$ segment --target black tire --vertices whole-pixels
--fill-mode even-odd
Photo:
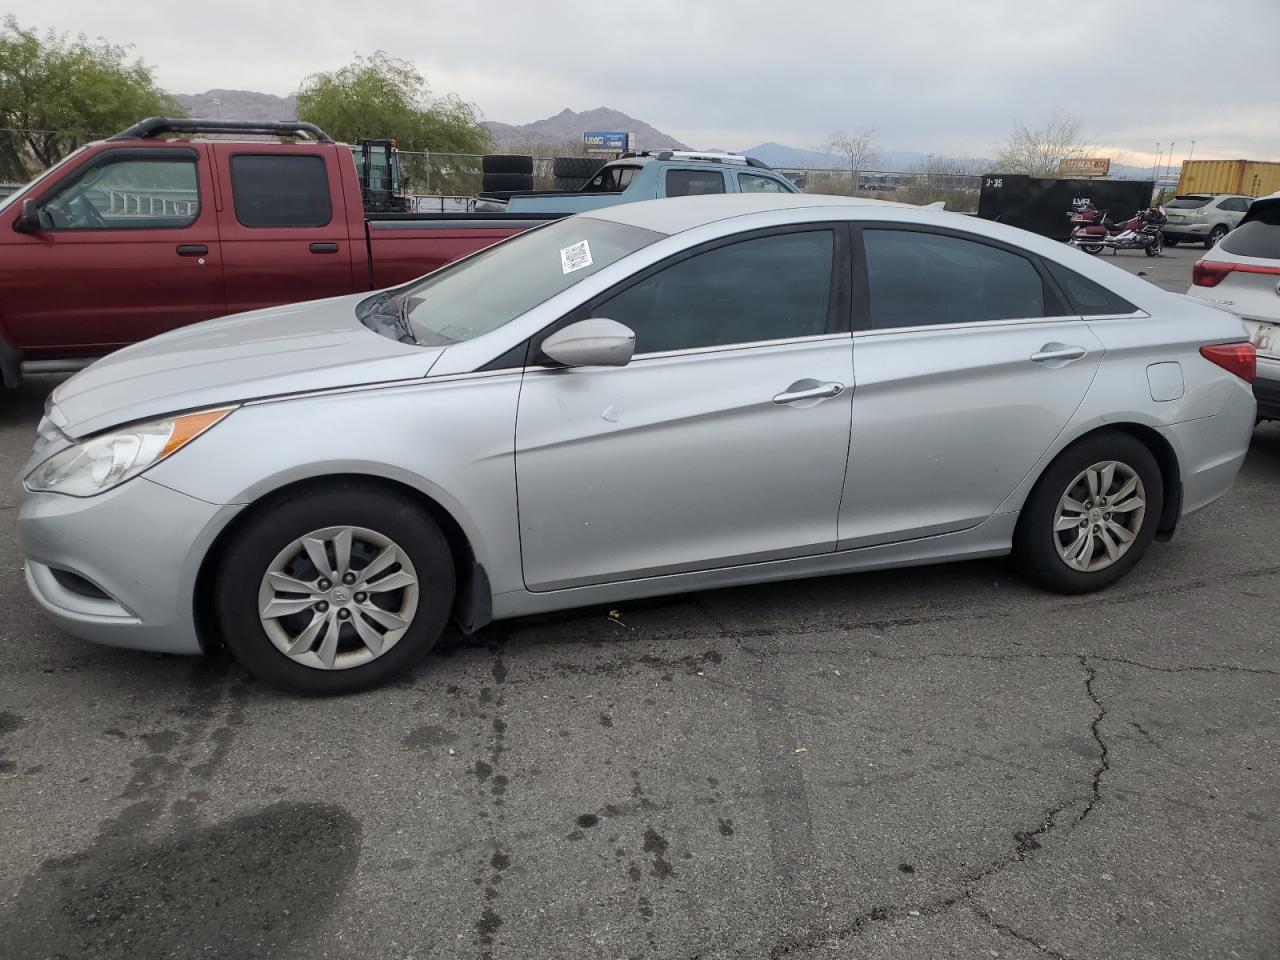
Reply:
[[[482,191],[522,191],[534,189],[534,181],[531,174],[523,173],[485,173],[482,179]]]
[[[1166,237],[1164,241],[1164,245],[1170,247],[1175,247],[1179,244],[1180,240],[1179,239]]]
[[[1130,434],[1109,431],[1092,435],[1069,447],[1057,456],[1041,476],[1021,512],[1013,542],[1013,561],[1024,576],[1047,589],[1064,594],[1079,594],[1104,589],[1120,579],[1142,558],[1154,537],[1163,507],[1163,478],[1158,462],[1147,446]],[[1069,491],[1073,480],[1089,467],[1102,461],[1115,461],[1128,466],[1140,479],[1145,492],[1145,514],[1128,550],[1109,566],[1092,571],[1074,569],[1060,556],[1055,541],[1054,523],[1059,502]]]
[[[575,192],[580,191],[587,181],[582,179],[574,178],[555,177],[553,185],[553,189],[557,191],[566,192]]]
[[[554,178],[576,179],[585,181],[589,179],[604,165],[604,161],[595,158],[585,157],[558,157],[553,160],[553,174]]]
[[[1144,251],[1148,257],[1155,257],[1160,255],[1162,247],[1161,244],[1153,242],[1144,248]]]
[[[1220,242],[1225,235],[1229,232],[1227,227],[1221,224],[1213,227],[1208,237],[1204,242],[1204,248],[1210,249]]]
[[[532,175],[534,170],[533,157],[525,155],[485,155],[482,159],[482,173],[487,174],[521,174]]]
[[[1100,243],[1092,244],[1081,243],[1078,248],[1091,255],[1098,255],[1103,251],[1104,245]]]
[[[379,685],[420,659],[437,643],[447,623],[454,601],[455,575],[449,544],[428,511],[411,499],[390,492],[372,482],[338,481],[265,502],[255,509],[231,540],[221,558],[214,583],[214,603],[224,642],[234,657],[253,675],[276,688],[305,695],[333,695],[349,693]],[[324,669],[306,666],[285,655],[272,643],[258,615],[258,593],[264,576],[273,559],[295,540],[321,528],[345,525],[366,528],[390,538],[407,555],[417,575],[418,600],[409,626],[394,645],[367,663],[345,669]]]

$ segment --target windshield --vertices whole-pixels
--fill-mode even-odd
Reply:
[[[586,217],[573,217],[531,230],[435,272],[407,286],[391,290],[362,301],[356,311],[362,322],[384,335],[425,346],[447,346],[487,334],[602,269],[662,238],[662,234],[640,228]]]
[[[73,158],[87,149],[83,146],[73,151],[43,172],[30,182],[20,187],[11,194],[0,200],[0,210],[5,209],[21,197],[25,196],[30,189],[40,182],[48,178],[64,166]]]
[[[1166,209],[1195,209],[1200,208],[1208,204],[1211,198],[1207,196],[1180,196],[1165,204]]]

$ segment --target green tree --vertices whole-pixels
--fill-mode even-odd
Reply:
[[[388,137],[396,139],[401,150],[446,153],[483,153],[489,148],[490,138],[476,107],[452,94],[434,98],[425,80],[412,64],[378,51],[368,57],[357,57],[354,62],[332,73],[315,73],[305,79],[297,96],[299,119],[316,123],[334,138],[351,143],[362,137]]]
[[[0,129],[0,179],[25,179],[94,137],[112,134],[144,117],[160,114],[181,115],[182,111],[173,98],[156,85],[150,69],[141,59],[131,59],[128,47],[50,31],[43,38],[8,15],[0,28]]]

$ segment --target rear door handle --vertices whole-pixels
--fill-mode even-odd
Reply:
[[[179,256],[192,257],[201,257],[208,255],[208,249],[207,245],[201,244],[183,244],[176,247],[176,251]]]
[[[772,401],[776,404],[787,404],[805,400],[834,398],[844,391],[844,385],[836,382],[829,382],[810,387],[801,387],[800,384],[806,381],[802,381],[792,385],[785,391],[774,396]]]
[[[1073,361],[1085,357],[1088,352],[1086,348],[1081,346],[1070,346],[1057,343],[1050,343],[1043,346],[1040,351],[1032,354],[1030,358],[1034,363],[1048,363],[1056,361],[1065,362]]]
[[[339,245],[335,242],[314,242],[309,245],[310,252],[317,254],[328,254],[337,253],[339,249]]]

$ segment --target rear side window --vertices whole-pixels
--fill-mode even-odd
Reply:
[[[725,193],[724,175],[720,172],[712,170],[689,170],[671,169],[666,172],[666,193],[668,197]]]
[[[1074,312],[1087,316],[1126,314],[1135,312],[1137,308],[1127,301],[1093,281],[1086,278],[1077,273],[1050,260],[1042,260],[1047,269],[1067,297]]]
[[[324,159],[318,156],[277,154],[265,155],[232,155],[230,169],[235,213],[239,224],[251,228],[292,227],[321,227],[331,221],[331,204],[329,186]]]
[[[1212,198],[1208,196],[1198,196],[1188,195],[1176,197],[1165,205],[1166,209],[1197,209],[1203,207],[1209,203]]]
[[[1223,250],[1241,256],[1280,260],[1280,203],[1266,202],[1254,207],[1244,222],[1224,238],[1220,245]]]
[[[1044,281],[1028,258],[986,244],[950,236],[911,231],[867,229],[863,231],[869,285],[871,329],[886,329],[926,325],[941,325],[1040,317],[1059,314],[1058,308],[1047,313]]]
[[[1242,212],[1247,210],[1249,205],[1249,201],[1242,198],[1227,198],[1219,205],[1222,210],[1233,212]]]

